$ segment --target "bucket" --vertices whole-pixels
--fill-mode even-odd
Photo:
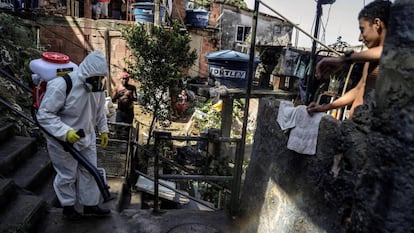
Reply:
[[[193,26],[193,27],[202,28],[206,28],[208,25],[209,15],[209,11],[198,9],[194,9],[190,10],[186,10],[186,18],[185,20],[186,24],[189,24]]]
[[[48,81],[58,76],[62,76],[67,73],[71,72],[77,69],[78,67],[76,64],[70,61],[68,56],[64,54],[55,52],[43,52],[40,59],[36,59],[31,61],[29,65],[30,69],[34,74],[38,74],[33,77],[39,76],[43,81]]]
[[[150,2],[141,2],[137,3],[132,4],[134,16],[137,23],[145,23],[147,22],[154,23],[154,3]],[[160,22],[162,22],[163,17],[165,13],[165,8],[164,6],[160,6]]]

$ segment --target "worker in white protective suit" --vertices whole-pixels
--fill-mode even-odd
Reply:
[[[101,136],[101,147],[106,148],[108,141],[108,128],[105,110],[105,96],[103,90],[105,86],[103,78],[108,75],[107,62],[102,52],[98,51],[93,51],[82,62],[79,66],[78,70],[69,73],[72,83],[72,88],[68,95],[66,95],[66,81],[62,78],[56,78],[48,81],[46,92],[36,116],[40,125],[57,139],[71,143],[89,162],[95,166],[97,165],[96,134],[95,129],[96,126]],[[91,216],[104,216],[110,214],[110,210],[99,207],[100,197],[100,192],[97,184],[92,175],[67,152],[63,148],[56,140],[47,135],[47,145],[50,158],[57,173],[53,183],[55,192],[63,208],[63,216],[75,220],[81,217],[81,213],[76,210],[75,204],[83,205],[83,214]],[[76,134],[79,129],[83,129],[85,136]]]

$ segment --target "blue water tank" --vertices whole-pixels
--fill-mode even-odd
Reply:
[[[222,51],[212,52],[207,54],[206,57],[208,65],[209,71],[209,78],[212,78],[220,82],[221,84],[231,88],[245,88],[247,83],[247,78],[249,66],[250,55],[236,51],[230,50],[220,50]],[[257,56],[254,59],[254,66],[253,75],[260,60]]]
[[[209,11],[204,10],[200,9],[192,9],[190,10],[186,10],[186,16],[185,20],[186,24],[189,24],[193,26],[193,27],[202,28],[206,28],[208,25],[209,15]]]
[[[137,2],[139,3],[135,3],[131,4],[133,8],[134,18],[135,16],[135,21],[139,23],[145,23],[147,22],[154,23],[154,3],[150,2]],[[162,19],[165,13],[165,8],[164,6],[160,6],[160,22],[162,22]]]

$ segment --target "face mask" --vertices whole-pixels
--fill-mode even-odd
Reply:
[[[95,76],[93,77],[87,78],[84,84],[85,88],[88,92],[101,92],[105,90],[105,81],[103,76]]]

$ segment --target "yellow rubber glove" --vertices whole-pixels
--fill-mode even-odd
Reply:
[[[67,130],[66,136],[66,140],[70,143],[72,144],[80,140],[81,137],[77,134],[75,130],[69,130],[68,132]]]
[[[102,133],[101,134],[101,146],[102,148],[106,148],[106,147],[108,144],[108,133],[104,133],[106,132]]]

